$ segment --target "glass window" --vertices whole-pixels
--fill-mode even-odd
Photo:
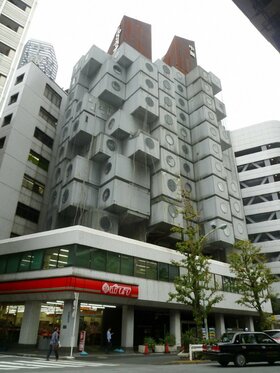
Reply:
[[[34,137],[36,138],[45,145],[51,149],[52,149],[54,140],[52,138],[42,131],[37,127],[36,126],[34,133]]]
[[[59,268],[67,266],[73,264],[69,262],[69,260],[70,248],[67,246],[62,246],[64,247],[60,247],[59,252],[57,263],[57,265]]]
[[[2,127],[3,127],[10,124],[12,119],[12,114],[8,114],[10,115],[5,116],[3,120],[3,124]]]
[[[7,258],[7,256],[6,255],[2,255],[1,257],[0,255],[0,274],[2,274],[6,272]]]
[[[8,258],[7,262],[6,273],[14,273],[18,271],[19,264],[20,260],[20,255],[18,254],[16,255],[9,255]]]
[[[17,7],[24,11],[25,11],[28,6],[26,3],[21,0],[7,0],[16,6]]]
[[[19,201],[17,207],[16,211],[16,215],[21,217],[34,223],[37,224],[39,219],[40,211],[37,210],[20,202]]]
[[[91,268],[96,270],[105,271],[106,269],[106,251],[97,249],[93,249],[92,260]]]
[[[18,97],[18,93],[15,94],[10,97],[9,104],[10,105],[16,102]]]
[[[120,254],[111,252],[107,252],[107,268],[106,268],[108,272],[116,273],[120,273]]]
[[[42,268],[43,256],[44,251],[42,250],[37,250],[32,252],[32,258],[30,264],[30,270],[38,270]]]
[[[174,265],[169,265],[169,281],[173,282],[175,279],[175,278],[179,276],[179,267],[178,267]]]
[[[32,256],[31,252],[25,252],[24,254],[23,252],[19,265],[19,271],[28,271],[30,268],[30,264],[32,260]]]
[[[157,263],[152,261],[146,261],[146,278],[153,279],[157,280],[157,272],[158,268],[157,267]]]
[[[91,255],[92,249],[88,247],[78,245],[76,250],[75,265],[78,267],[86,268],[90,268],[91,260]]]
[[[22,186],[38,194],[43,195],[45,187],[44,185],[32,178],[26,174],[25,173],[23,178],[22,185]]]
[[[134,275],[137,277],[146,277],[146,261],[144,259],[136,258],[135,257],[134,264]]]
[[[46,84],[45,90],[44,93],[45,97],[56,106],[59,108],[60,108],[62,98],[61,97],[50,85]]]
[[[43,262],[43,269],[49,269],[56,268],[59,254],[59,248],[52,248],[45,250]]]
[[[223,288],[223,280],[221,275],[219,275],[215,274],[215,286],[217,290],[222,290]]]
[[[48,171],[49,163],[50,162],[39,154],[35,152],[32,150],[31,149],[28,158],[28,160],[37,166],[41,168],[46,171]]]
[[[18,76],[17,77],[15,82],[15,86],[16,85],[22,82],[24,78],[24,75],[26,74],[22,74]]]
[[[5,54],[3,55],[9,56],[11,50],[15,50],[13,49],[7,45],[1,42],[0,43],[0,54]]]
[[[164,281],[168,281],[169,277],[168,272],[168,264],[166,263],[159,263],[158,269],[159,271],[159,280]]]
[[[2,149],[3,148],[5,143],[6,137],[2,137],[1,139],[0,137],[0,149]]]
[[[42,107],[40,107],[39,116],[54,127],[56,127],[58,119],[56,118],[52,115],[46,110]]]
[[[121,256],[121,268],[120,273],[124,275],[126,275],[133,276],[134,264],[134,258],[130,256],[122,255]]]

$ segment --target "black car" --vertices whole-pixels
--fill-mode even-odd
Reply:
[[[221,365],[225,367],[232,361],[237,367],[244,367],[249,362],[267,362],[273,365],[276,361],[280,361],[280,344],[275,341],[265,333],[259,332],[238,332],[236,333],[227,333],[223,335],[219,343],[211,345],[204,345],[203,351],[207,358],[211,360],[216,361]]]

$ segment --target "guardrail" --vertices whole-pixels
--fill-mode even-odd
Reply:
[[[193,360],[193,353],[196,352],[202,352],[203,350],[203,344],[190,344],[189,347],[189,359],[190,361]]]

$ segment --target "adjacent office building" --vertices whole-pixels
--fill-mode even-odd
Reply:
[[[32,39],[27,42],[24,47],[19,63],[19,67],[24,65],[29,62],[34,62],[47,76],[55,81],[57,72],[58,66],[56,57],[54,49],[52,45],[48,43]]]
[[[234,289],[233,278],[226,260],[235,240],[248,238],[237,171],[229,133],[221,122],[226,117],[225,105],[216,97],[221,90],[221,83],[218,77],[197,65],[195,43],[176,35],[163,59],[152,62],[150,25],[124,16],[107,53],[94,45],[77,63],[74,67],[67,99],[62,91],[33,64],[27,64],[18,70],[1,128],[0,173],[5,206],[1,211],[1,238],[0,299],[3,317],[20,329],[19,340],[20,344],[38,344],[43,348],[45,332],[54,324],[60,324],[62,345],[69,348],[75,323],[75,342],[81,329],[87,330],[87,344],[98,346],[102,345],[105,330],[110,326],[115,330],[117,344],[127,348],[142,344],[145,336],[161,338],[168,332],[175,335],[177,347],[181,342],[181,333],[194,326],[190,309],[175,302],[167,302],[179,269],[172,264],[172,259],[180,260],[181,256],[174,250],[178,237],[169,231],[173,225],[182,226],[182,190],[188,191],[193,204],[200,214],[202,230],[208,235],[206,250],[213,258],[210,264],[214,284],[226,296],[213,310],[207,323],[219,335],[228,328],[254,328],[255,311],[235,303],[239,298]],[[33,91],[26,86],[34,73],[41,82],[34,106]],[[11,176],[8,172],[15,162],[16,171]],[[270,313],[271,307],[267,304],[265,310]],[[22,114],[17,122],[17,110]],[[16,148],[21,141],[23,146]]]
[[[22,50],[22,44],[27,31],[36,6],[37,0],[2,0],[0,3],[0,54],[1,58],[0,67],[0,110],[7,94],[12,77],[18,63]]]

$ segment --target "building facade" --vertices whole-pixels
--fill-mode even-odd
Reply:
[[[268,261],[268,265],[275,276],[280,278],[280,232],[279,228],[280,210],[280,160],[279,155],[280,133],[280,121],[270,121],[257,124],[230,132],[231,136],[239,177],[249,239],[257,246],[260,246]],[[274,286],[275,293],[279,294],[280,290],[280,282],[276,282]]]
[[[142,344],[145,335],[160,339],[167,333],[175,334],[177,347],[181,344],[181,333],[195,326],[189,308],[175,302],[168,302],[168,293],[174,289],[173,281],[179,270],[171,261],[182,258],[174,249],[179,237],[170,231],[173,226],[183,226],[182,210],[182,191],[187,191],[194,206],[199,213],[202,233],[207,235],[206,252],[212,256],[211,269],[214,284],[225,296],[223,301],[216,305],[207,322],[217,336],[228,328],[254,328],[253,318],[256,312],[235,303],[241,295],[234,293],[233,278],[226,260],[235,240],[248,238],[238,177],[230,137],[222,123],[226,115],[225,106],[216,96],[221,90],[221,82],[214,74],[197,65],[195,43],[175,36],[163,60],[151,61],[150,26],[125,16],[118,28],[108,53],[94,46],[74,66],[67,100],[56,85],[31,62],[18,70],[17,79],[30,69],[30,84],[27,74],[20,93],[16,83],[6,108],[0,141],[2,145],[2,161],[0,172],[10,167],[8,145],[13,149],[22,140],[25,154],[18,154],[16,172],[9,177],[4,172],[2,189],[5,203],[2,215],[0,286],[1,315],[5,320],[14,322],[19,328],[19,343],[24,344],[43,344],[42,336],[51,326],[60,325],[62,345],[68,348],[73,340],[76,346],[79,330],[87,330],[87,343],[96,346],[102,345],[105,330],[110,326],[116,331],[116,344],[129,348]],[[36,80],[31,78],[35,72],[41,82],[36,106],[25,89]],[[10,141],[5,131],[20,132],[26,117],[27,135]],[[45,128],[40,128],[39,144],[35,135],[41,111],[48,120]],[[20,213],[22,204],[38,211],[36,222],[28,222],[33,213]],[[8,122],[18,117],[11,110],[17,106],[23,112],[16,128]],[[54,134],[48,126],[50,118],[57,118],[59,127]],[[38,205],[36,190],[42,188],[42,184],[47,185]],[[49,136],[55,140],[53,150],[45,144]],[[42,172],[40,165],[46,165],[46,160],[50,160],[50,170]],[[272,307],[267,303],[265,311],[270,312]],[[36,192],[36,204],[32,203]],[[77,322],[73,333],[75,317]]]
[[[56,57],[54,49],[52,45],[48,43],[32,39],[27,42],[24,47],[19,63],[19,67],[20,67],[31,61],[35,63],[47,76],[55,81],[57,72],[58,66]]]
[[[35,9],[36,7],[37,0],[1,0],[0,5],[0,53],[1,57],[0,68],[0,110],[1,110],[10,85],[11,80],[17,67],[22,50],[22,44],[27,31]]]

